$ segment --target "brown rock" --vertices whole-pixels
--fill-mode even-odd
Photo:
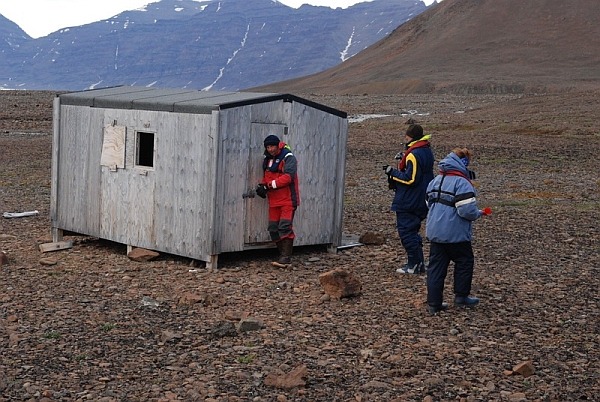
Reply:
[[[160,336],[160,340],[159,344],[162,345],[173,340],[183,339],[183,335],[181,333],[168,330],[163,330]]]
[[[225,319],[232,321],[238,321],[248,316],[248,314],[244,312],[227,310],[224,314]]]
[[[535,370],[534,366],[532,361],[525,361],[513,367],[513,372],[518,373],[524,376],[524,377],[528,377],[534,374]]]
[[[523,393],[514,393],[509,396],[509,401],[512,402],[522,402],[527,401],[527,398],[525,394]]]
[[[353,274],[341,269],[336,269],[319,275],[319,280],[324,289],[325,292],[332,297],[340,298],[356,296],[361,295],[362,285],[358,279]]]
[[[361,243],[369,245],[380,245],[385,243],[385,237],[383,234],[372,232],[366,232],[360,236],[359,241]]]
[[[7,330],[9,337],[8,343],[10,347],[12,347],[18,345],[18,344],[21,339],[21,338],[17,332],[12,329],[7,329]]]
[[[8,258],[7,254],[3,251],[1,252],[0,253],[0,266],[8,264]]]
[[[205,297],[201,295],[194,293],[188,292],[184,292],[179,299],[178,304],[183,305],[192,305],[198,303],[202,303],[205,299]]]
[[[153,260],[159,257],[160,254],[154,251],[149,250],[141,248],[136,248],[129,252],[127,257],[134,261],[141,262],[145,262]]]
[[[41,258],[39,261],[40,264],[46,266],[52,266],[57,264],[57,260],[50,258]]]
[[[263,383],[267,386],[283,389],[289,389],[303,386],[307,383],[302,379],[307,376],[307,369],[306,365],[299,365],[293,369],[288,373],[278,370],[267,375]]]

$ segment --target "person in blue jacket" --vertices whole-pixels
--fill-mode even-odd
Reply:
[[[454,262],[454,305],[471,307],[480,303],[478,298],[470,296],[474,266],[474,256],[472,246],[472,222],[491,212],[486,208],[485,212],[477,207],[476,191],[471,181],[475,176],[473,172],[467,169],[473,153],[467,148],[456,148],[442,160],[438,163],[439,173],[427,187],[427,203],[429,210],[426,223],[426,236],[430,243],[429,264],[427,274],[427,300],[429,313],[433,315],[448,308],[448,304],[443,302],[444,283],[450,262]]]
[[[433,178],[433,171],[434,157],[430,144],[430,135],[424,135],[422,126],[416,124],[410,124],[405,133],[406,148],[396,169],[386,164],[383,168],[388,177],[389,187],[395,190],[395,195],[390,209],[396,212],[396,227],[403,247],[407,255],[407,263],[396,270],[397,273],[408,274],[418,274],[427,272],[423,254],[423,242],[420,234],[421,224],[426,217],[428,211],[426,203],[426,189],[428,184]]]

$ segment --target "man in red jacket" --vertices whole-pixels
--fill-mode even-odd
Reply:
[[[289,146],[274,135],[270,135],[265,138],[264,143],[265,150],[263,164],[264,177],[257,189],[257,194],[263,198],[268,197],[269,205],[269,215],[268,230],[279,251],[280,258],[273,262],[273,266],[284,267],[290,266],[294,239],[293,222],[295,211],[300,202],[299,195],[297,172],[297,161]]]

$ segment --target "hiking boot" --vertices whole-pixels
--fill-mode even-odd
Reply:
[[[412,264],[407,263],[402,267],[397,269],[395,273],[406,274],[418,274],[426,272],[425,265],[421,262],[422,263]]]
[[[282,256],[277,261],[273,261],[272,264],[274,266],[281,268],[287,268],[290,264],[291,266],[291,258]]]
[[[478,304],[479,302],[479,298],[475,297],[467,296],[456,296],[454,302],[455,305],[463,307],[472,307]]]
[[[437,306],[428,305],[428,311],[430,315],[437,315],[439,312],[444,311],[448,309],[448,304],[446,303],[442,303],[441,305]]]
[[[285,238],[280,240],[277,244],[280,252],[280,256],[278,260],[272,262],[272,265],[281,268],[285,268],[291,265],[291,257],[293,249],[293,239],[289,238]]]

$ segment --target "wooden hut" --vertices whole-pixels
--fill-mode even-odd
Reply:
[[[123,86],[62,94],[54,100],[51,211],[53,242],[60,242],[65,231],[98,237],[127,245],[128,249],[139,247],[205,261],[208,267],[216,267],[218,254],[273,246],[267,231],[268,202],[258,197],[246,198],[242,195],[256,186],[262,176],[263,140],[269,134],[276,134],[291,147],[299,162],[298,171],[301,199],[294,223],[297,246],[322,244],[337,247],[341,244],[347,126],[346,113],[293,95],[240,92],[220,92]]]

